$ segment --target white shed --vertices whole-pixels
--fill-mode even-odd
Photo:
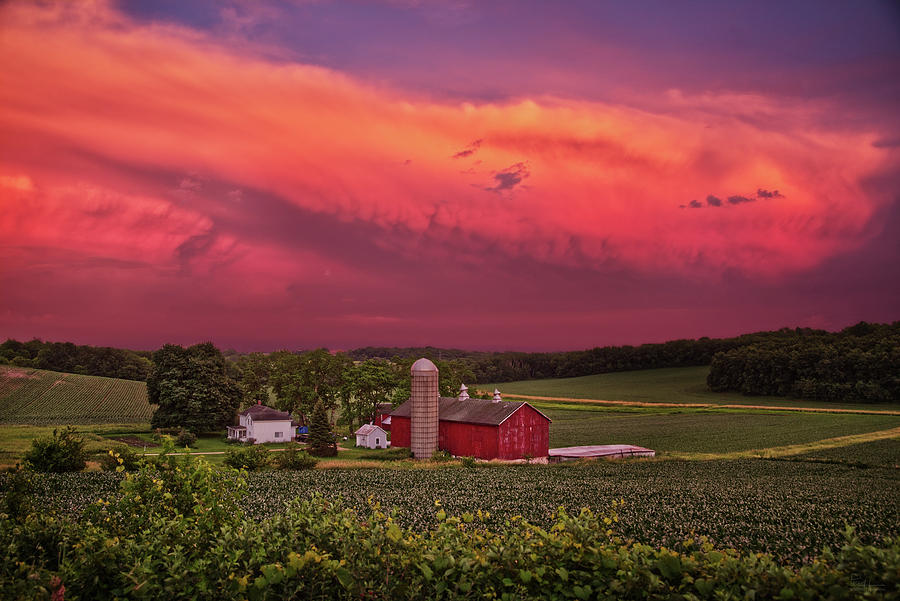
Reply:
[[[356,446],[374,449],[383,448],[387,448],[388,444],[386,431],[380,427],[370,424],[361,426],[355,433],[356,437]]]

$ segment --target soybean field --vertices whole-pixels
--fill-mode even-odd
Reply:
[[[802,563],[821,552],[823,546],[840,547],[847,526],[854,528],[863,542],[879,544],[900,534],[900,473],[897,469],[867,468],[811,462],[751,459],[701,462],[681,461],[580,462],[575,464],[431,469],[337,469],[285,472],[255,472],[248,474],[249,491],[241,503],[250,518],[261,519],[283,511],[287,502],[317,494],[365,512],[371,502],[396,511],[398,523],[418,530],[435,525],[436,501],[450,515],[481,511],[491,513],[485,522],[496,524],[518,516],[543,526],[551,524],[560,507],[576,513],[583,507],[608,515],[614,501],[625,500],[610,526],[625,537],[656,546],[676,548],[685,541],[706,537],[718,547],[731,547],[747,552],[770,552],[787,562]],[[95,500],[117,494],[119,475],[112,473],[40,475],[38,499],[49,506],[74,516]]]
[[[22,424],[35,425],[58,424],[90,424],[148,422],[154,409],[148,402],[146,383],[138,381],[64,373],[0,365],[0,424]]]

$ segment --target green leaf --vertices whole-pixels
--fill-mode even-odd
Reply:
[[[354,579],[351,573],[346,568],[342,567],[338,567],[335,572],[338,580],[342,586],[346,589],[351,589],[354,583]]]

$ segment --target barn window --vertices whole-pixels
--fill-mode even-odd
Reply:
[[[380,439],[378,438],[376,438],[376,445],[379,445],[380,443]]]
[[[282,436],[282,432],[278,431],[277,430],[274,434],[275,439],[276,438],[280,438]]]

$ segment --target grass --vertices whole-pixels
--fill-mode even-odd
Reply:
[[[818,448],[786,457],[787,460],[843,463],[860,466],[900,468],[900,437],[895,438],[889,438],[830,448]]]
[[[112,424],[149,421],[154,407],[149,404],[145,383],[129,380],[72,374],[0,365],[0,424],[19,424],[40,425],[63,424]]]
[[[33,439],[51,436],[56,426],[6,425],[0,425],[0,466],[13,465],[21,460],[23,455],[29,448]],[[91,453],[99,452],[114,446],[125,445],[111,439],[120,436],[134,436],[149,432],[149,424],[144,423],[121,424],[85,425],[76,427],[86,442],[86,449]]]
[[[612,408],[587,405],[576,406],[553,403],[534,402],[535,406],[553,420],[550,431],[550,447],[558,447],[595,444],[632,444],[653,449],[662,453],[724,453],[815,442],[823,439],[885,430],[900,426],[900,417],[894,416],[860,414],[792,413],[759,410],[695,409]]]
[[[581,377],[480,384],[478,389],[493,391],[496,387],[507,397],[525,395],[582,399],[591,399],[645,403],[663,402],[670,403],[699,403],[719,405],[723,404],[820,408],[878,410],[900,410],[900,403],[882,404],[838,403],[794,400],[781,397],[745,396],[738,393],[716,393],[707,389],[706,380],[709,370],[708,366],[654,369],[594,375]]]

